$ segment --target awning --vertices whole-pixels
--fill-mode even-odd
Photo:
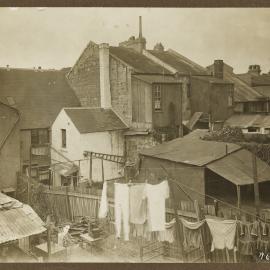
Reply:
[[[206,167],[236,185],[246,185],[254,183],[253,172],[252,157],[252,153],[244,149],[241,149],[221,159],[215,161],[207,165]],[[257,159],[257,166],[258,182],[270,181],[270,166],[258,158]]]
[[[74,165],[76,164],[66,163],[60,163],[58,164],[52,165],[51,168],[52,171],[57,172],[57,173],[66,177],[71,175],[79,170],[78,166]]]

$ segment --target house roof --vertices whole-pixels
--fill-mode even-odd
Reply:
[[[245,74],[237,74],[238,77],[247,83],[252,86],[261,86],[270,85],[270,74],[266,74],[256,75],[248,73],[243,73]]]
[[[183,137],[149,148],[141,150],[142,155],[171,161],[179,163],[183,163],[188,165],[203,166],[215,160],[222,158],[228,154],[240,149],[241,147],[235,144],[229,143],[220,142],[206,141],[191,137]]]
[[[21,117],[20,128],[23,129],[45,128],[50,127],[57,115],[63,107],[67,107],[80,106],[79,101],[74,92],[69,85],[65,77],[65,73],[60,71],[52,70],[15,69],[0,68],[0,101],[9,105],[7,97],[11,97],[14,102],[14,107],[19,110]]]
[[[157,75],[141,74],[139,75],[132,75],[133,77],[143,81],[150,84],[156,83],[173,84],[179,83],[175,77],[171,75],[167,76],[169,75],[162,76],[164,75]]]
[[[155,63],[144,55],[139,53],[132,49],[124,47],[116,47],[110,46],[109,50],[111,55],[115,56],[121,60],[128,65],[134,68],[134,71],[138,73],[143,73],[162,74],[171,74],[169,71],[160,65]]]
[[[0,192],[0,204],[1,208],[0,215],[0,244],[24,238],[33,235],[39,234],[45,231],[46,229],[43,222],[31,207],[27,205],[23,204],[16,200]]]
[[[208,75],[204,76],[199,76],[195,75],[197,76],[192,76],[192,77],[197,79],[200,80],[205,81],[210,83],[221,84],[231,84],[233,83],[225,79],[220,79],[213,76]]]
[[[265,97],[270,98],[270,85],[266,85],[264,86],[259,86],[253,87],[259,94]]]
[[[64,108],[64,110],[70,118],[80,133],[88,133],[108,131],[128,129],[126,125],[117,115],[112,109],[92,108]]]
[[[233,68],[227,64],[225,62],[224,64],[224,79],[234,84],[234,101],[237,102],[243,102],[256,101],[264,97],[257,91],[253,88],[245,81],[238,77],[239,76],[233,73]],[[213,72],[213,68],[214,68],[213,64],[209,66],[208,65],[207,69]]]
[[[11,132],[13,128],[16,124],[19,119],[19,115],[16,109],[15,109],[0,102],[0,145],[0,149],[4,144],[9,132]]]
[[[241,150],[234,152],[227,156],[221,159],[217,160],[212,163],[208,164],[207,167],[219,175],[223,177],[236,185],[245,185],[254,183],[253,173],[252,158],[252,153],[242,148]],[[258,182],[270,181],[270,167],[266,163],[259,159],[257,159]]]
[[[180,73],[195,75],[206,75],[208,74],[207,69],[201,66],[187,58],[177,53],[172,50],[162,51],[152,50],[148,50],[150,53],[162,61],[169,65],[175,69]]]
[[[235,114],[230,117],[230,118],[226,120],[225,125],[233,127],[247,128],[250,127],[262,127],[269,128],[270,126],[270,115],[254,114]]]

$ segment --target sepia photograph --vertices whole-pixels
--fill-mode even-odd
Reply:
[[[270,8],[240,8],[68,7],[0,7],[0,263],[129,263],[171,263],[233,264],[246,263],[264,264],[270,262],[270,14]]]

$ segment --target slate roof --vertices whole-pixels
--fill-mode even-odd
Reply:
[[[142,74],[138,75],[132,75],[133,77],[143,81],[150,84],[157,83],[171,84],[175,84],[179,83],[175,77],[174,76],[170,76],[166,75],[165,76],[161,75],[155,75]]]
[[[256,114],[234,114],[236,115],[232,115],[229,119],[226,120],[225,125],[233,127],[247,128],[250,127],[262,127],[269,128],[270,126],[270,115]]]
[[[270,98],[270,85],[266,85],[264,86],[259,86],[253,87],[258,93],[264,97]]]
[[[161,66],[157,64],[142,54],[139,53],[132,49],[123,47],[116,47],[110,46],[109,50],[111,55],[115,56],[130,66],[133,67],[135,72],[140,73],[161,74],[171,74],[170,72]]]
[[[256,75],[248,73],[243,73],[245,74],[237,74],[238,77],[247,83],[252,86],[261,86],[270,85],[270,74],[266,74]]]
[[[92,108],[64,108],[64,110],[70,118],[80,133],[88,133],[108,131],[118,130],[122,130],[127,129],[127,127],[112,109]]]
[[[14,107],[18,109],[21,115],[20,128],[23,129],[46,128],[50,127],[55,118],[63,107],[76,107],[80,106],[80,102],[66,80],[64,72],[53,70],[46,70],[20,69],[12,69],[8,70],[5,68],[0,68],[0,99],[3,103],[8,104],[7,97],[12,97],[15,103]]]
[[[225,79],[220,79],[213,76],[192,76],[192,78],[195,78],[199,80],[205,81],[210,83],[221,84],[233,84],[233,83]]]
[[[39,234],[46,231],[45,224],[43,222],[31,207],[20,202],[0,192],[0,209],[1,207],[0,216],[0,244],[24,238],[33,235]]]
[[[207,141],[202,140],[192,137],[183,137],[155,146],[151,148],[144,149],[139,152],[143,155],[161,159],[163,159],[179,163],[183,163],[188,165],[203,166],[209,163],[226,156],[226,150],[228,154],[240,149],[241,147],[235,144],[230,143]]]
[[[151,54],[158,58],[162,61],[174,68],[180,73],[186,74],[197,75],[206,75],[208,74],[207,69],[206,69],[195,63],[189,59],[183,56],[178,53],[177,54],[172,52],[171,50],[163,51],[152,50],[148,50]]]
[[[0,150],[4,144],[6,136],[7,136],[19,119],[19,115],[17,111],[17,110],[0,102]]]

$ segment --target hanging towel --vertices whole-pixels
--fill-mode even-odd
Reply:
[[[134,185],[130,187],[129,193],[130,205],[130,223],[137,224],[144,224],[146,220],[147,210],[147,206],[146,201],[144,197],[145,184],[137,184],[139,185]]]
[[[182,218],[180,218],[181,221],[184,227],[189,228],[187,229],[195,230],[201,227],[205,222],[205,220],[200,221],[196,222],[191,222],[186,220]]]
[[[108,182],[104,181],[103,186],[100,205],[98,216],[101,220],[101,218],[106,218],[106,217],[108,213],[108,209],[107,192],[107,183]]]
[[[115,211],[115,219],[116,237],[119,238],[121,234],[122,220],[123,222],[124,240],[127,241],[129,240],[129,188],[127,184],[125,184],[115,183]]]
[[[208,225],[213,239],[211,249],[211,251],[214,251],[214,249],[222,249],[226,248],[230,250],[234,248],[235,239],[236,231],[236,220],[222,220],[206,219],[206,221]]]
[[[166,241],[170,243],[172,243],[174,242],[175,226],[176,221],[175,218],[170,221],[171,222],[165,223],[165,231],[160,231],[158,236],[158,240],[161,241]]]
[[[145,186],[145,190],[144,197],[147,198],[147,210],[148,208],[147,218],[149,227],[149,231],[165,231],[165,221],[166,223],[165,214],[165,201],[169,196],[169,189],[168,182],[164,181],[159,184],[155,185],[147,184]]]

